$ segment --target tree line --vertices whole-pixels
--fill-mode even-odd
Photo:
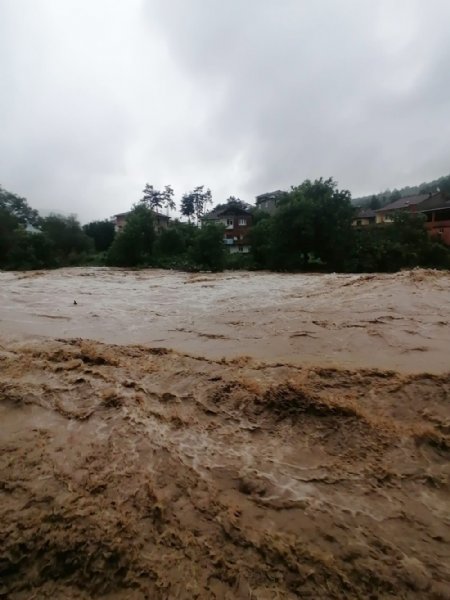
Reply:
[[[146,183],[141,200],[130,210],[123,233],[116,233],[112,220],[94,221],[82,226],[74,216],[51,215],[43,218],[28,204],[27,200],[0,187],[0,269],[30,269],[53,268],[66,266],[103,264],[126,267],[155,266],[166,268],[221,270],[225,265],[225,256],[222,245],[223,231],[218,226],[198,227],[201,218],[212,201],[211,190],[200,185],[182,196],[180,213],[188,219],[187,224],[173,219],[169,228],[160,230],[155,225],[155,212],[175,209],[172,186],[166,186],[162,191]]]
[[[210,223],[197,226],[212,200],[210,190],[201,185],[182,197],[180,211],[187,221],[172,220],[167,228],[157,229],[155,222],[155,211],[172,210],[175,205],[172,186],[167,186],[161,191],[146,183],[141,200],[134,205],[121,232],[116,233],[110,220],[90,222],[82,227],[74,216],[66,217],[55,215],[41,217],[23,198],[0,188],[0,269],[35,269],[77,265],[102,264],[121,267],[156,267],[189,270],[221,270],[225,268],[266,269],[278,271],[303,271],[308,270],[354,272],[394,271],[418,266],[450,269],[450,250],[438,240],[428,237],[421,214],[397,213],[392,224],[357,228],[351,226],[355,209],[352,205],[350,191],[339,189],[334,179],[320,179],[314,181],[306,180],[286,193],[273,216],[253,208],[253,225],[249,233],[251,253],[228,255],[223,243],[224,228]],[[238,198],[230,197],[223,206],[234,205],[244,209],[249,207]]]
[[[360,272],[395,271],[405,268],[421,267],[450,268],[450,249],[437,239],[430,238],[424,226],[425,215],[415,213],[399,212],[393,216],[393,223],[354,228],[352,224],[356,208],[352,205],[350,191],[340,190],[334,180],[321,178],[313,182],[307,180],[300,185],[292,188],[281,201],[274,216],[260,215],[250,234],[254,267],[288,271],[305,270],[319,270],[343,272]]]

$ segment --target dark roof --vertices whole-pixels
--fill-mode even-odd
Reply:
[[[150,211],[156,216],[160,218],[169,220],[170,218],[169,216],[165,215],[154,210]],[[121,213],[116,214],[111,218],[126,217],[133,211],[130,211],[132,210]]]
[[[287,192],[280,190],[276,190],[276,191],[264,193],[256,196],[256,202],[257,204],[265,200],[272,199],[276,199],[280,197],[285,195]]]
[[[251,212],[248,210],[233,205],[231,206],[220,206],[215,208],[201,218],[205,219],[212,220],[220,218],[222,216],[230,215],[235,216],[243,215],[247,216],[251,216]]]
[[[446,209],[450,208],[450,197],[446,195],[441,192],[438,192],[429,196],[417,207],[420,212],[425,212],[431,210],[437,210]]]
[[[354,218],[376,218],[376,211],[369,208],[367,209],[361,209],[356,213]]]
[[[391,203],[384,206],[375,212],[383,212],[387,211],[400,210],[406,208],[410,206],[418,205],[429,197],[429,194],[417,194],[419,195],[406,196],[399,199]]]

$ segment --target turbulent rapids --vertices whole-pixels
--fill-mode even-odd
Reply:
[[[92,599],[284,599],[449,598],[450,499],[449,486],[450,427],[449,408],[450,379],[441,350],[449,347],[447,333],[449,277],[428,271],[379,277],[254,275],[193,276],[169,274],[78,269],[33,275],[2,274],[0,320],[0,448],[0,597],[23,600],[31,598]],[[343,366],[333,353],[339,341],[343,344]],[[260,298],[265,283],[280,282]],[[374,339],[373,345],[357,355],[367,339]],[[387,359],[398,363],[396,370],[386,368]],[[135,330],[124,326],[136,319]],[[172,314],[172,333],[166,322]]]

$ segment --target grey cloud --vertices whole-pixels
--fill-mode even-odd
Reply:
[[[161,2],[150,3],[149,13],[156,19],[175,57],[205,89],[223,88],[222,104],[209,125],[216,140],[235,146],[235,153],[244,148],[245,162],[251,175],[244,189],[250,194],[274,187],[286,187],[305,178],[331,174],[357,193],[413,182],[446,173],[448,169],[449,150],[440,144],[450,131],[447,105],[443,101],[450,93],[447,70],[443,69],[450,47],[446,32],[450,14],[450,7],[445,1],[423,2],[376,3],[358,0],[276,3],[269,0],[231,2],[209,1],[206,10],[203,2]]]
[[[83,220],[104,217],[125,209],[139,198],[145,180],[159,186],[170,182],[179,194],[197,184],[210,185],[217,202],[232,193],[250,201],[256,193],[301,182],[305,177],[332,176],[355,194],[415,183],[449,172],[450,44],[448,40],[450,5],[446,0],[378,0],[282,0],[207,0],[129,0],[125,2],[106,0],[0,0],[0,184],[27,197],[34,206],[76,212]]]

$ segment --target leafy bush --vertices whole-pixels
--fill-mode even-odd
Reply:
[[[93,221],[83,226],[83,230],[93,241],[96,252],[105,252],[110,248],[115,236],[115,230],[113,222],[109,220],[105,220],[101,221]]]
[[[57,215],[52,215],[40,220],[39,226],[40,230],[52,244],[56,262],[61,266],[67,264],[73,265],[77,264],[79,260],[87,254],[92,253],[94,245],[92,239],[88,237],[81,227],[77,219],[73,216],[65,217]]]
[[[200,266],[203,270],[219,271],[223,270],[225,261],[225,253],[223,241],[223,227],[213,224],[207,224],[197,231],[191,250],[190,255],[194,263]]]
[[[151,261],[155,236],[154,222],[152,211],[144,204],[140,203],[134,207],[127,219],[124,229],[115,238],[109,250],[107,258],[108,264],[112,265],[125,267],[142,266],[148,265]]]
[[[255,264],[252,256],[248,253],[234,253],[232,254],[226,254],[225,261],[225,268],[232,270],[255,270]]]

